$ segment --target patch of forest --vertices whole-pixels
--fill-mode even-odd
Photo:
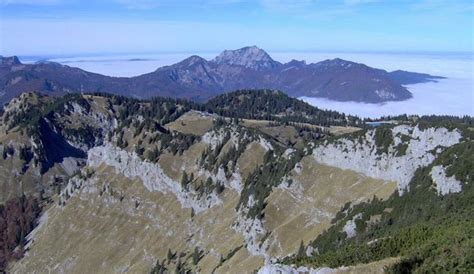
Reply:
[[[20,259],[24,253],[24,247],[26,243],[26,237],[34,228],[41,211],[41,207],[37,199],[31,196],[22,196],[11,199],[0,205],[0,272],[5,273],[7,265],[10,261]]]
[[[233,117],[249,119],[270,120],[285,122],[309,123],[314,125],[329,126],[356,126],[363,123],[358,117],[345,114],[335,111],[322,110],[298,99],[289,96],[281,91],[271,90],[239,90],[237,91],[223,94],[210,99],[205,105],[208,110],[226,117]]]

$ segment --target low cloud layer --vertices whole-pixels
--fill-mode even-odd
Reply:
[[[351,102],[338,102],[325,99],[305,97],[301,99],[313,105],[323,109],[335,110],[349,114],[357,115],[360,117],[377,118],[382,116],[404,114],[432,115],[431,114],[460,116],[467,115],[474,116],[474,110],[473,83],[472,79],[451,78],[442,80],[436,83],[425,83],[406,86],[413,94],[413,98],[405,101],[397,102],[391,102],[383,104],[370,104]]]
[[[381,54],[352,54],[348,53],[342,54],[329,53],[311,55],[314,59],[321,58],[323,54],[325,58],[332,58],[337,55],[347,59],[390,71],[398,69],[447,77],[437,82],[424,83],[405,86],[413,93],[413,98],[402,102],[391,102],[383,104],[370,104],[351,102],[338,102],[317,98],[300,98],[313,105],[325,109],[335,110],[363,117],[375,118],[388,115],[407,114],[429,115],[433,114],[442,115],[453,115],[460,116],[467,115],[474,116],[474,63],[473,56],[469,54],[455,55],[427,54],[423,55]]]

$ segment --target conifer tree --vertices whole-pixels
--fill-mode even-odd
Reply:
[[[183,189],[187,190],[188,188],[187,189],[187,185],[189,182],[188,175],[185,170],[184,172],[183,170],[183,172],[181,180],[181,185]]]
[[[305,249],[303,241],[301,241],[300,244],[300,246],[298,250],[297,256],[299,257],[303,257],[305,254]]]
[[[169,247],[167,254],[168,264],[170,263],[174,256],[174,255]]]
[[[193,257],[193,264],[196,265],[197,265],[200,260],[200,251],[198,247],[196,246],[194,250]]]

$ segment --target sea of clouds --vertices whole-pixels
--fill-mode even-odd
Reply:
[[[117,55],[92,56],[76,57],[68,57],[47,59],[50,61],[56,62],[73,67],[78,67],[87,71],[93,72],[110,76],[121,77],[130,77],[152,72],[160,67],[177,63],[194,54],[192,53],[163,53],[161,54],[139,54]],[[217,54],[201,53],[200,56],[207,59],[212,59]]]
[[[474,54],[411,54],[389,53],[345,53],[297,52],[268,52],[274,59],[284,63],[293,59],[304,60],[308,63],[316,62],[336,57],[391,71],[400,69],[409,71],[427,73],[434,75],[447,77],[437,82],[424,83],[405,86],[413,93],[413,98],[400,102],[392,102],[381,104],[370,104],[351,102],[340,102],[319,98],[302,97],[301,99],[319,108],[334,110],[363,117],[377,118],[381,116],[403,114],[415,114],[424,115],[437,114],[462,116],[467,115],[474,116]],[[49,60],[89,71],[112,76],[123,77],[129,77],[151,72],[162,66],[174,64],[196,53],[170,53],[166,54],[141,54],[55,58]],[[214,58],[219,53],[199,53],[203,58],[210,59]]]
[[[371,104],[351,102],[340,102],[319,98],[302,97],[301,99],[319,108],[335,110],[363,117],[376,118],[382,116],[402,114],[410,114],[427,115],[436,114],[461,116],[466,115],[474,116],[474,59],[472,54],[428,54],[346,53],[280,53],[274,55],[278,60],[287,61],[294,59],[300,59],[312,62],[339,57],[348,60],[391,71],[400,69],[408,71],[426,73],[447,78],[434,82],[406,85],[407,89],[412,92],[413,98],[400,102],[392,102],[380,104]]]

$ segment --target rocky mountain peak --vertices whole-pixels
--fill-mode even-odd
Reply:
[[[192,66],[196,64],[202,63],[206,63],[207,61],[203,58],[199,56],[195,55],[193,55],[185,59],[179,63],[177,63],[183,65],[188,66]]]
[[[333,58],[335,59],[331,59],[325,60],[319,63],[319,65],[324,66],[330,67],[334,67],[349,68],[353,66],[358,66],[362,64],[360,64],[342,59],[338,58]]]
[[[211,61],[219,64],[223,64],[243,66],[249,68],[255,69],[270,68],[277,66],[279,63],[273,60],[265,51],[261,49],[256,46],[252,46],[234,50],[225,50],[218,56]]]
[[[0,65],[20,65],[21,63],[18,57],[17,56],[13,56],[7,57],[0,56]]]

